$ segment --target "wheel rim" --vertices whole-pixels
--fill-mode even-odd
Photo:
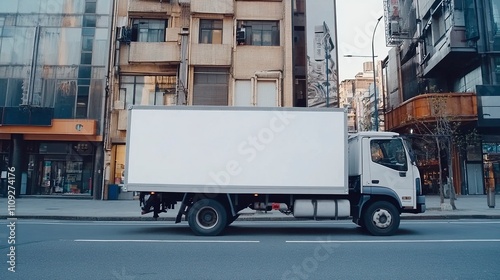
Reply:
[[[210,229],[216,226],[219,220],[218,214],[216,210],[214,208],[207,206],[205,206],[199,210],[196,217],[196,221],[199,226],[204,229]]]
[[[372,221],[376,227],[381,228],[387,228],[391,225],[392,221],[392,216],[390,212],[385,209],[378,209],[374,212],[373,216]]]

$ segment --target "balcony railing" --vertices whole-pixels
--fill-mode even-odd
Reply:
[[[171,14],[174,6],[171,4],[175,2],[173,1],[155,1],[135,0],[129,0],[128,11],[133,14],[137,13],[141,14],[142,13],[162,13]]]
[[[136,62],[163,63],[180,63],[180,45],[176,42],[130,42],[130,51],[129,62],[135,63]]]
[[[232,50],[231,45],[217,44],[193,44],[191,51],[191,65],[201,65],[224,66],[231,65]]]
[[[446,117],[453,121],[472,121],[477,120],[477,101],[475,93],[430,93],[417,96],[406,101],[396,108],[386,113],[385,118],[385,122],[386,130],[391,131],[396,130],[405,126],[422,122],[432,122],[441,117]],[[435,109],[436,102],[441,102],[445,111],[437,113]]]
[[[199,13],[222,14],[234,14],[234,0],[220,0],[216,1],[210,0],[191,0],[191,13]]]
[[[283,47],[277,46],[270,47],[252,46],[237,46],[234,56],[234,75],[237,77],[246,77],[255,75],[255,72],[259,71],[276,70],[282,71],[284,66],[283,57]],[[265,62],[265,67],[263,70],[263,62]]]

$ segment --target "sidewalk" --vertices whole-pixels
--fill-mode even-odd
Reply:
[[[22,197],[15,200],[15,217],[23,219],[40,219],[73,220],[128,221],[153,220],[152,213],[140,215],[139,200],[108,200],[104,201],[87,199],[39,198]],[[487,204],[487,199],[486,195],[473,195],[469,196],[458,196],[456,203],[458,210],[453,211],[449,210],[441,211],[440,201],[439,196],[426,196],[426,200],[427,212],[420,214],[402,214],[402,219],[500,219],[500,195],[496,195],[496,204],[495,208],[489,208]],[[293,220],[295,217],[285,215],[277,211],[263,212],[246,209],[240,212],[240,216],[238,220]],[[4,219],[8,218],[8,202],[7,198],[0,198],[0,219]],[[170,221],[174,220],[178,210],[170,210],[166,213],[160,213],[160,218],[157,220],[166,220]],[[445,203],[449,203],[449,199],[445,199]]]

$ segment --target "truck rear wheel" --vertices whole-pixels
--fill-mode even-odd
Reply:
[[[188,218],[188,222],[191,229],[196,235],[209,236],[214,236],[220,234],[225,228],[227,224],[227,214],[226,210],[218,201],[210,199],[203,199],[194,203],[189,211]]]
[[[369,205],[364,214],[362,218],[363,220],[364,227],[367,231],[373,235],[380,236],[385,236],[392,235],[396,232],[399,227],[400,221],[400,217],[399,212],[395,206],[391,203],[386,201],[376,201]]]

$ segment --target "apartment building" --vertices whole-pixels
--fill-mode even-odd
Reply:
[[[444,177],[450,177],[456,192],[463,194],[484,194],[487,189],[494,188],[500,193],[500,133],[500,80],[496,69],[500,63],[498,53],[500,49],[498,27],[500,23],[500,2],[496,0],[451,0],[447,1],[433,0],[384,0],[387,44],[395,47],[389,53],[386,67],[388,95],[386,121],[387,130],[396,131],[408,135],[414,140],[415,144],[424,182],[428,192],[436,193],[433,182],[447,179],[437,177],[437,169],[440,162],[446,166],[448,162],[452,162],[452,170],[445,170]],[[428,141],[422,141],[431,136],[436,136],[435,129],[442,122],[443,116],[456,128],[453,134],[466,141],[454,141],[451,156],[438,155],[435,145]],[[435,109],[438,102],[441,110]]]
[[[104,115],[104,102],[107,86],[110,29],[112,16],[112,0],[85,0],[63,1],[29,0],[4,0],[0,6],[0,151],[3,190],[5,191],[5,171],[14,169],[16,194],[37,195],[49,194],[98,195],[102,178]]]
[[[364,62],[362,71],[355,75],[354,79],[349,79],[341,81],[339,88],[339,97],[340,107],[347,109],[348,115],[348,130],[353,132],[356,131],[366,131],[375,130],[375,117],[375,98],[373,64],[370,60],[370,62]],[[381,70],[381,61],[376,61],[379,66],[376,77],[377,87],[377,99],[379,119],[378,118],[379,124],[378,130],[383,132],[383,106],[382,106],[385,94],[382,71]]]
[[[334,1],[312,1],[298,0],[291,1],[193,0],[154,1],[150,0],[116,0],[110,72],[110,97],[107,104],[109,124],[106,128],[105,151],[105,184],[121,184],[125,167],[126,135],[128,109],[130,105],[173,106],[201,105],[206,106],[246,106],[277,107],[308,106],[308,64],[306,40],[307,28],[306,5],[311,13],[320,8],[329,8],[328,18],[316,17],[312,29],[318,38],[317,46],[329,45],[320,53],[324,56],[314,60],[316,65],[324,64],[325,57],[330,63],[329,67],[335,70],[328,72],[319,66],[320,73],[331,73],[328,77],[331,85],[327,91],[333,97],[329,104],[336,104],[337,84],[334,76],[336,72],[336,56],[327,56],[334,50],[334,24],[325,25],[334,18]],[[165,120],[165,126],[169,125],[172,120]],[[317,6],[324,2],[326,6]]]

